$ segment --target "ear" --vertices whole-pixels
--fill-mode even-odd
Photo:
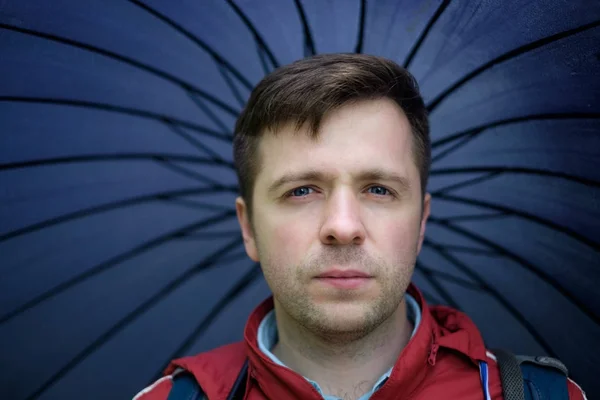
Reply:
[[[239,222],[243,238],[246,252],[250,259],[256,262],[260,261],[259,260],[255,237],[253,229],[249,219],[249,211],[245,202],[241,196],[236,199],[236,210],[238,221]]]
[[[418,246],[418,253],[420,253],[422,246],[425,234],[427,220],[428,220],[430,213],[431,199],[431,195],[428,193],[426,193],[423,202],[423,209],[420,230]]]

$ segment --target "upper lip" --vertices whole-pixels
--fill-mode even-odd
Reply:
[[[317,278],[369,278],[372,276],[362,271],[356,270],[346,270],[332,269],[318,275]]]

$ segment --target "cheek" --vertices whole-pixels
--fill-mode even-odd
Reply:
[[[379,239],[386,247],[388,252],[395,253],[402,255],[415,251],[418,244],[420,229],[420,219],[415,217],[398,220],[386,220],[378,230]]]
[[[304,263],[305,258],[309,252],[311,239],[307,233],[298,226],[292,225],[286,225],[278,227],[272,231],[273,235],[269,245],[273,260],[281,271],[285,271],[287,276],[295,275],[297,268]]]
[[[301,237],[293,225],[281,224],[274,226],[265,227],[263,234],[258,242],[261,261],[261,265],[264,276],[273,294],[277,296],[283,296],[297,290],[297,267],[301,265],[306,251],[302,251],[303,246],[299,241]]]
[[[315,232],[311,227],[311,218],[303,217],[305,218],[294,218],[282,219],[275,224],[272,224],[269,228],[270,247],[275,247],[273,250],[280,252],[286,252],[291,255],[304,251],[301,249],[309,242],[314,239]]]
[[[302,257],[306,254],[308,246],[305,242],[309,240],[309,236],[300,224],[282,221],[281,223],[273,224],[265,224],[262,228],[259,240],[259,246],[261,254],[261,259],[265,260],[263,267],[269,270],[268,274],[273,275],[289,275],[288,271],[298,265],[302,262]]]

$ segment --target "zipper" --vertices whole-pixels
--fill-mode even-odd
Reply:
[[[436,362],[437,353],[439,349],[439,344],[435,343],[434,339],[433,341],[432,339],[432,345],[428,359],[428,363],[432,366],[434,366]]]

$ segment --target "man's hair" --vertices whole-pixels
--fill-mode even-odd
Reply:
[[[306,125],[311,138],[317,138],[322,120],[331,112],[345,105],[366,100],[392,99],[405,114],[411,126],[413,137],[413,156],[420,173],[422,195],[425,194],[429,173],[431,154],[428,117],[416,80],[409,72],[392,61],[376,56],[357,54],[327,54],[310,57],[279,68],[264,78],[253,91],[245,108],[237,120],[233,142],[234,160],[239,182],[240,193],[246,204],[250,217],[252,208],[252,194],[256,177],[261,167],[258,151],[261,136],[268,131],[276,134],[283,125],[294,124],[298,131]]]

